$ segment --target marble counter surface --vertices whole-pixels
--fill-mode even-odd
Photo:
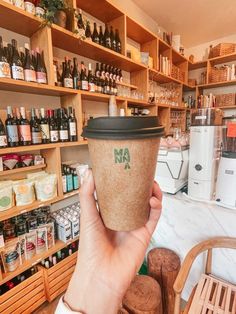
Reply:
[[[236,211],[201,202],[192,201],[179,192],[177,195],[171,195],[165,194],[163,197],[163,209],[161,218],[152,239],[149,249],[156,247],[165,247],[174,250],[180,257],[182,261],[191,248],[198,243],[209,238],[217,236],[225,236],[236,237]],[[213,273],[218,276],[236,284],[236,250],[216,249],[213,253]],[[206,259],[206,254],[202,254],[197,259],[192,268],[182,296],[186,300],[189,294],[199,278],[200,274],[204,271],[204,267]]]

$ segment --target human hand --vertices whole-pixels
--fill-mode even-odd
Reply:
[[[94,196],[95,187],[92,172],[89,170],[80,192],[81,211],[81,220],[80,241],[77,265],[64,299],[67,304],[74,310],[81,311],[87,314],[111,314],[116,313],[123,297],[131,282],[141,265],[143,261],[145,253],[160,216],[161,210],[162,193],[156,182],[153,186],[153,195],[150,200],[150,216],[146,225],[136,230],[128,232],[118,232],[109,230],[104,226],[96,206],[96,202]]]

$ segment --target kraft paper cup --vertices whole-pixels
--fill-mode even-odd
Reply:
[[[89,151],[95,183],[100,213],[106,227],[112,230],[119,231],[130,231],[141,227],[145,225],[149,216],[149,201],[152,193],[152,189],[157,161],[157,157],[160,141],[164,128],[160,126],[157,117],[114,117],[110,118],[98,118],[89,120],[88,126],[84,128],[82,136],[88,138]]]

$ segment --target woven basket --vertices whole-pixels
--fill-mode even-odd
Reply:
[[[216,107],[231,106],[235,106],[236,104],[236,94],[234,93],[230,93],[226,94],[216,95]]]
[[[227,67],[224,66],[224,67],[219,68],[215,67],[211,68],[209,75],[209,82],[212,83],[216,83],[220,82],[227,81],[227,71],[228,73]]]
[[[235,51],[236,53],[236,44],[230,43],[221,43],[211,49],[209,57],[211,58],[215,58],[216,57],[225,55],[234,53]]]
[[[183,82],[185,81],[185,72],[184,72],[179,68],[173,64],[172,63],[171,71],[171,75],[173,78]]]

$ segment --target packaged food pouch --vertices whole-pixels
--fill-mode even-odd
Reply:
[[[40,171],[38,172],[32,173],[28,173],[27,176],[28,179],[35,179],[39,177],[41,177],[46,175],[48,174],[44,171]]]
[[[14,201],[12,185],[12,181],[1,181],[0,184],[0,212],[12,208],[14,205]]]
[[[21,264],[20,253],[20,243],[18,239],[18,238],[5,243],[7,244],[5,246],[1,253],[5,273],[6,272],[12,272],[16,270],[20,265]]]
[[[44,176],[40,178],[37,178],[36,182],[35,180],[35,187],[37,198],[39,201],[43,201],[52,199],[56,197],[57,195],[57,178],[56,174],[49,174],[51,175]]]
[[[48,249],[49,249],[55,245],[55,237],[54,224],[52,221],[50,224],[49,222],[46,226],[47,230],[47,245]]]
[[[26,258],[26,240],[25,235],[20,236],[18,237],[20,245],[20,250],[21,264],[23,264],[25,262]]]
[[[36,251],[37,255],[38,254],[45,252],[47,249],[47,228],[45,227],[40,227],[42,228],[38,228],[36,232],[37,234]]]
[[[26,243],[26,259],[28,260],[33,258],[36,254],[36,244],[37,238],[36,231],[33,231],[25,235]]]
[[[30,204],[34,202],[35,200],[34,185],[34,181],[30,180],[21,180],[13,183],[13,189],[15,193],[16,199],[16,205],[18,206],[22,206]]]

